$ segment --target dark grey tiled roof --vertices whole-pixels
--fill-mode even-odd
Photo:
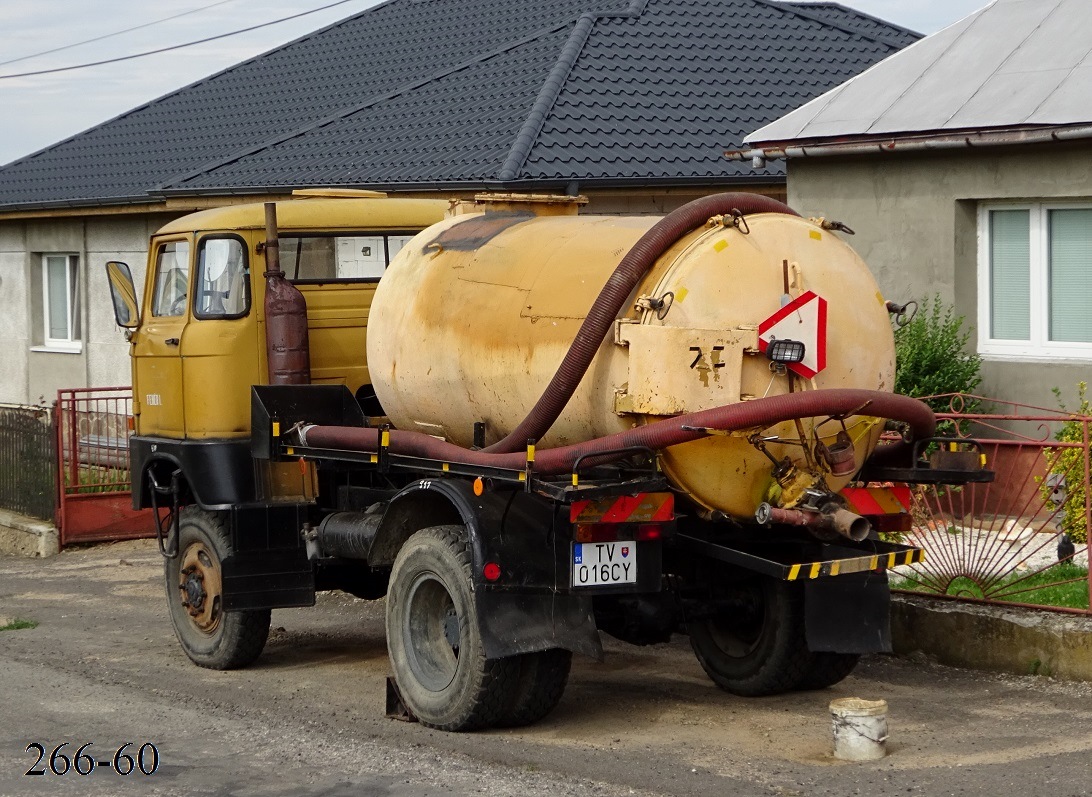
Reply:
[[[650,182],[678,183],[770,179],[722,159],[722,149],[740,145],[744,134],[776,118],[894,52],[899,46],[874,33],[851,30],[837,4],[803,13],[769,0],[393,0],[194,84],[0,169],[0,208],[140,201],[166,193],[240,191],[324,185],[556,187],[576,178],[585,186]]]
[[[874,40],[790,13],[763,2],[708,3],[701,0],[676,0],[671,3],[652,1],[638,19],[605,19],[595,26],[525,165],[522,176],[528,179],[587,178],[603,181],[648,178],[668,182],[679,177],[702,180],[753,174],[750,164],[725,165],[722,151],[734,147],[765,118],[778,118],[781,108],[795,108],[832,86],[849,79],[886,54],[895,52]]]

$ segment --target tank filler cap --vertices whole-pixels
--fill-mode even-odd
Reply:
[[[579,208],[589,202],[585,195],[574,196],[547,194],[502,193],[481,193],[474,196],[474,203],[487,212],[517,211],[530,212],[540,216],[577,215]]]
[[[315,198],[388,198],[388,193],[361,189],[339,188],[310,188],[293,190],[292,196],[300,199]]]

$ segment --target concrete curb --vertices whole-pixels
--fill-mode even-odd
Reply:
[[[59,554],[59,533],[53,523],[29,517],[0,509],[0,554],[6,554],[33,557],[45,557]]]
[[[899,654],[923,653],[942,664],[1023,675],[1039,674],[1069,680],[1092,681],[1092,617],[1021,608],[967,603],[893,594],[891,612],[894,652]]]

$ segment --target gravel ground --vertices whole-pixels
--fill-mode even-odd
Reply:
[[[0,716],[0,795],[51,794],[290,795],[712,795],[964,795],[1041,792],[1057,797],[1088,794],[1088,762],[1092,749],[1092,691],[1087,684],[978,673],[940,666],[924,658],[866,657],[851,677],[833,689],[748,701],[712,687],[681,636],[665,645],[639,649],[609,641],[603,662],[577,658],[567,691],[555,713],[531,728],[452,735],[382,717],[386,661],[382,605],[337,594],[321,595],[316,608],[274,611],[274,632],[259,663],[245,670],[218,673],[194,667],[184,658],[169,628],[155,544],[142,541],[71,550],[49,560],[0,558],[0,615],[38,620],[35,629],[0,632],[0,670],[5,676]],[[885,760],[856,764],[837,761],[831,755],[830,700],[850,696],[888,700],[891,735]],[[156,743],[162,760],[155,775],[122,777],[100,766],[91,776],[25,776],[36,756],[26,746],[93,743],[97,760],[107,759],[126,741]]]

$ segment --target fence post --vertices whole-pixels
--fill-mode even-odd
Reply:
[[[1086,550],[1089,543],[1089,538],[1092,534],[1092,467],[1090,467],[1090,445],[1089,420],[1086,416],[1082,423],[1084,479],[1083,489],[1084,495],[1084,512],[1085,542]],[[1092,560],[1090,560],[1088,570],[1089,607],[1092,611]]]
[[[54,401],[50,409],[50,415],[53,438],[55,442],[54,457],[56,468],[56,476],[54,480],[54,524],[58,531],[58,540],[63,539],[63,498],[64,484],[62,436],[60,401],[58,395],[58,400]]]

